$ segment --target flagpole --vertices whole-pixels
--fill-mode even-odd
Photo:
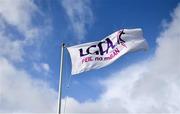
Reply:
[[[61,114],[61,105],[62,91],[62,80],[63,66],[64,53],[64,49],[65,45],[66,44],[62,43],[61,48],[61,55],[60,66],[60,70],[59,77],[60,75],[59,80],[59,87],[58,100],[58,114]]]

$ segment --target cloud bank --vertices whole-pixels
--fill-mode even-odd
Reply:
[[[41,32],[46,28],[47,24],[41,26],[45,27],[43,29],[39,26],[34,24],[34,16],[41,12],[36,5],[33,0],[0,0],[0,113],[18,113],[46,112],[56,112],[57,100],[57,92],[49,86],[48,82],[42,80],[34,79],[32,75],[28,73],[28,70],[22,67],[17,67],[19,63],[23,63],[25,60],[31,64],[27,59],[27,56],[32,56],[32,50],[25,51],[27,47],[33,48],[33,52],[36,51],[34,44],[39,37],[40,34],[43,35]],[[39,64],[35,63],[37,67],[41,66],[40,67],[43,71],[48,73],[50,70],[50,66],[46,63],[43,62]]]
[[[0,113],[7,112],[5,113],[14,112],[18,113],[23,112],[29,113],[36,112],[55,112],[56,110],[57,98],[57,94],[55,90],[49,87],[49,85],[45,82],[41,80],[33,79],[31,77],[25,70],[18,69],[13,66],[8,60],[4,58],[0,58],[0,106]]]
[[[101,82],[102,85],[105,89],[104,93],[101,94],[99,99],[95,101],[86,101],[82,103],[79,102],[73,98],[68,97],[66,112],[73,113],[71,112],[83,113],[87,112],[96,113],[145,113],[176,113],[180,112],[180,44],[179,46],[180,40],[180,25],[179,27],[180,19],[180,5],[178,5],[174,12],[172,16],[172,20],[160,35],[157,39],[157,43],[158,45],[154,55],[151,59],[135,64],[129,67],[117,72],[113,74],[107,79]]]

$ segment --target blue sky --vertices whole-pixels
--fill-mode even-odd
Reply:
[[[68,46],[89,42],[101,40],[108,35],[120,29],[127,28],[142,28],[143,30],[144,36],[148,43],[149,47],[148,51],[144,52],[143,51],[127,54],[114,63],[101,69],[86,72],[71,77],[70,84],[70,88],[66,88],[69,79],[71,74],[71,62],[69,54],[65,48],[64,57],[63,86],[62,92],[63,96],[63,104],[65,96],[68,96],[69,103],[66,104],[69,108],[70,112],[81,112],[95,110],[95,107],[107,100],[105,96],[112,97],[109,102],[114,103],[114,98],[117,94],[117,99],[123,100],[120,97],[124,98],[126,92],[131,94],[133,90],[142,92],[141,97],[146,99],[142,94],[148,90],[158,94],[158,95],[150,95],[147,99],[151,97],[153,99],[160,95],[153,89],[154,87],[151,82],[158,84],[157,80],[163,83],[165,79],[161,78],[162,71],[166,71],[163,66],[171,66],[171,63],[177,64],[177,68],[180,65],[177,52],[177,62],[167,62],[170,60],[165,57],[174,58],[170,55],[175,55],[174,53],[167,55],[163,50],[169,50],[179,48],[176,45],[172,48],[167,46],[168,38],[170,36],[175,39],[176,37],[175,44],[179,41],[178,27],[179,17],[179,0],[153,0],[149,1],[141,0],[59,0],[15,0],[14,3],[10,0],[2,0],[0,3],[0,45],[0,82],[4,82],[4,85],[0,83],[2,91],[0,91],[0,112],[16,112],[20,111],[25,112],[44,112],[42,111],[53,112],[57,110],[54,107],[57,101],[59,77],[60,57],[60,47],[63,41]],[[138,112],[139,108],[132,106],[133,104],[139,106],[141,100],[133,101],[130,106],[129,102],[130,98],[128,96],[125,102],[126,105],[119,104],[120,109],[107,110],[107,112]],[[172,112],[176,110],[170,106],[168,101],[167,104],[168,110],[161,108],[160,104],[154,105],[150,100],[142,111],[143,112],[150,112],[148,106],[157,106],[157,110],[152,110],[155,112],[162,110],[166,112]],[[180,72],[175,69],[171,70],[175,73],[170,75],[168,71],[166,74],[175,78]],[[159,79],[153,78],[149,83],[147,76],[160,77]],[[28,103],[22,103],[23,99],[29,97]],[[5,91],[9,89],[14,89],[15,94]],[[113,93],[116,89],[109,90],[112,88],[118,88],[119,93]],[[104,108],[103,106],[96,112],[103,112]],[[163,84],[156,87],[161,89],[163,87],[167,90]],[[139,85],[133,81],[133,79],[137,80],[141,83]],[[173,85],[172,93],[178,94],[175,90]],[[25,96],[21,99],[13,100],[20,96]],[[123,91],[122,87],[127,87],[127,91]],[[176,36],[171,35],[173,29]],[[145,83],[144,88],[138,86]],[[84,106],[84,110],[79,109],[80,106]],[[177,108],[178,104],[173,104],[173,106]],[[50,106],[50,110],[43,110]],[[128,79],[124,78],[124,74],[127,75]],[[164,102],[165,97],[163,96],[162,102]],[[128,90],[132,87],[136,89]],[[137,79],[134,75],[138,74]],[[180,82],[176,81],[175,85]],[[170,85],[173,83],[169,83],[166,85]],[[110,96],[109,93],[113,92]],[[17,103],[20,105],[15,106]],[[174,101],[172,98],[170,101]],[[35,104],[33,108],[32,104]]]

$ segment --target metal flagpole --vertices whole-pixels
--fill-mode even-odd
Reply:
[[[66,44],[62,43],[61,48],[61,54],[60,67],[60,72],[59,83],[59,87],[58,100],[58,114],[61,114],[61,104],[62,90],[62,80],[63,66],[64,53],[64,49],[65,45]]]

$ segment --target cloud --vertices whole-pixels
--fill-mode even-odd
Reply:
[[[0,55],[5,57],[12,61],[19,62],[19,61],[23,61],[23,58],[28,55],[25,50],[28,46],[32,46],[34,48],[32,53],[36,51],[36,45],[33,45],[37,40],[46,35],[42,32],[50,30],[50,25],[46,22],[48,22],[48,19],[41,20],[42,25],[40,24],[38,25],[33,23],[38,20],[43,14],[33,1],[34,0],[0,0],[0,47],[0,51],[1,49]],[[38,47],[41,44],[39,43]]]
[[[37,6],[36,6],[32,0],[14,0],[12,3],[12,0],[1,0],[0,3],[0,19],[1,21],[4,25],[6,29],[2,29],[0,30],[5,32],[3,33],[9,34],[8,28],[14,28],[18,33],[25,37],[22,39],[28,40],[29,44],[30,39],[34,38],[38,33],[38,28],[34,26],[33,25],[33,20],[36,13],[40,13],[40,11]]]
[[[106,113],[137,113],[176,113],[180,112],[180,50],[179,52],[180,46],[179,44],[180,40],[180,25],[179,27],[180,19],[180,5],[178,5],[174,12],[172,16],[172,21],[167,26],[157,39],[157,44],[158,44],[157,48],[153,57],[145,61],[137,63],[126,68],[120,71],[118,71],[111,75],[108,79],[101,81],[101,83],[105,90],[100,96],[100,98],[95,101],[91,101],[79,102],[75,99],[70,97],[68,99],[66,112],[79,112],[83,113],[87,112]]]
[[[22,61],[22,57],[24,54],[24,49],[23,51],[24,44],[22,39],[24,39],[21,35],[21,38],[20,38],[12,34],[12,31],[10,32],[7,30],[11,28],[17,30],[17,33],[21,33],[26,36],[27,36],[26,33],[30,34],[27,32],[31,31],[31,24],[32,14],[35,10],[36,9],[34,4],[29,0],[14,0],[13,2],[10,0],[1,0],[0,3],[0,44],[1,42],[0,48],[1,52],[0,55],[3,56],[4,56],[11,60],[16,61]],[[26,37],[25,38],[26,40]]]
[[[47,35],[47,28],[49,31],[49,27],[46,21],[48,20],[41,20],[43,26],[35,25],[34,23],[35,21],[34,17],[37,13],[41,15],[41,12],[33,1],[34,0],[0,0],[0,113],[18,113],[22,112],[26,113],[39,112],[56,112],[57,106],[57,93],[54,89],[50,87],[48,82],[36,78],[30,74],[29,74],[27,69],[21,64],[17,64],[21,62],[28,63],[35,62],[32,60],[28,61],[29,54],[31,58],[36,50],[35,45],[35,41],[42,37],[39,37],[45,35],[41,33],[45,30]],[[51,67],[46,63],[40,63],[40,68],[44,71],[49,72]],[[27,47],[32,49],[26,50]],[[36,16],[37,19],[40,16]],[[38,46],[41,44],[38,42]],[[37,52],[40,53],[40,51]]]
[[[42,63],[42,68],[47,72],[51,71],[50,70],[49,64],[45,63]]]
[[[36,71],[43,73],[44,71],[45,74],[50,72],[50,68],[49,64],[45,63],[41,63],[37,64],[39,63],[34,63],[33,66]]]
[[[80,40],[81,40],[85,37],[87,30],[88,26],[89,28],[93,22],[93,13],[90,6],[91,4],[89,0],[62,0],[62,5],[65,10],[66,13],[69,18],[70,22],[70,24],[74,32],[76,37]]]
[[[0,56],[4,56],[10,59],[11,60],[15,61],[19,60],[18,61],[22,60],[22,55],[23,57],[24,52],[22,48],[22,44],[21,43],[23,42],[19,41],[11,41],[11,39],[7,36],[5,36],[0,30]]]
[[[32,77],[24,70],[15,68],[15,66],[10,63],[7,59],[0,57],[0,85],[1,83],[0,90],[0,111],[1,113],[6,112],[8,113],[13,112],[26,112],[30,113],[35,112],[56,112],[57,100],[57,94],[55,90],[49,87],[49,85],[45,82],[41,80],[33,79],[29,78]]]
[[[31,27],[31,22],[32,16],[34,13],[34,12],[38,11],[38,9],[35,4],[34,4],[32,0],[15,0],[13,3],[12,0],[1,0],[0,3],[0,15],[3,20],[7,23],[11,25],[15,26],[21,31],[25,31]]]

